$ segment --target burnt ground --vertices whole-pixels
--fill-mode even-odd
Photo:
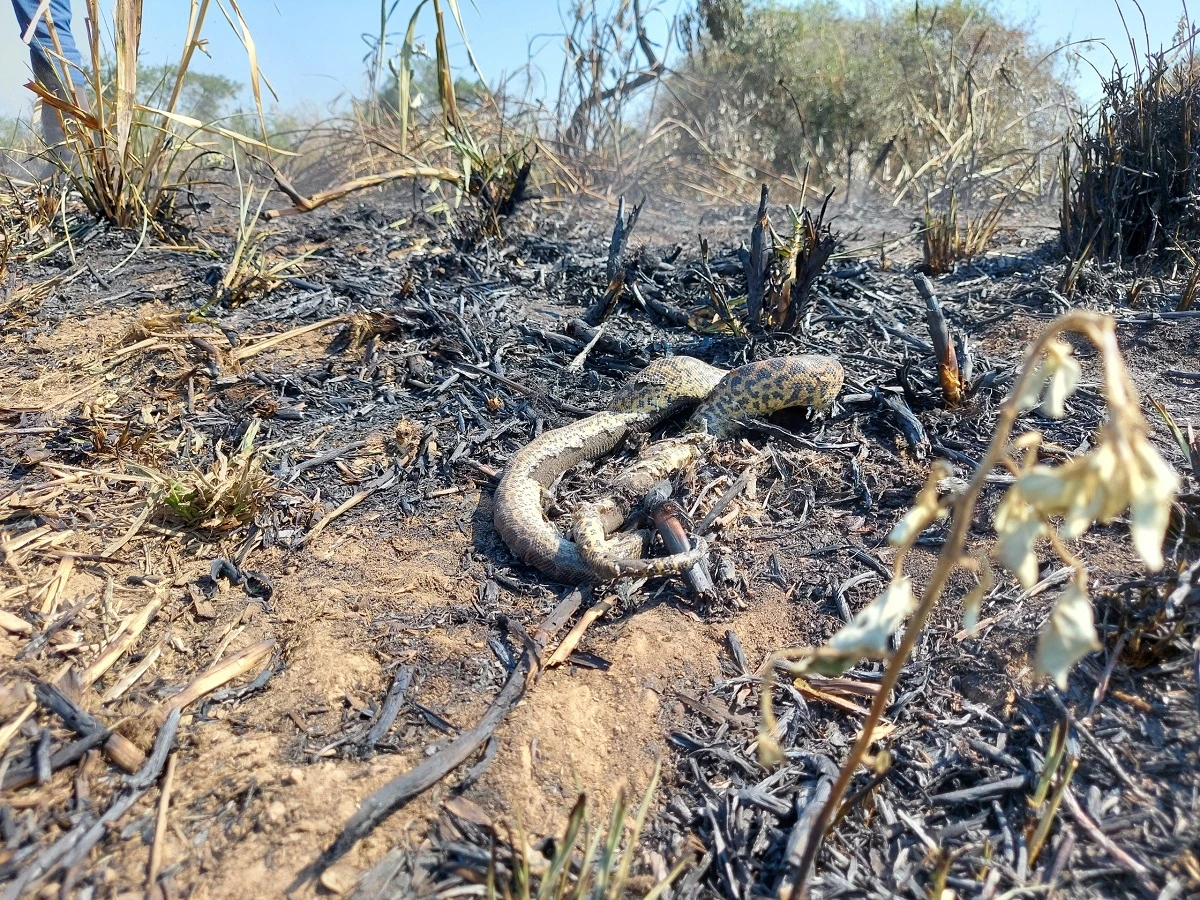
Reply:
[[[707,293],[698,276],[696,234],[710,238],[715,276],[735,296],[743,284],[735,249],[748,235],[753,211],[648,206],[633,238],[645,308],[624,301],[577,372],[570,323],[602,293],[611,211],[543,201],[521,212],[501,242],[471,240],[467,221],[452,229],[399,192],[342,202],[273,227],[280,253],[313,252],[298,281],[196,324],[180,317],[203,303],[233,240],[230,216],[209,212],[177,248],[80,222],[71,245],[17,265],[0,298],[0,621],[2,763],[0,882],[8,891],[133,790],[120,764],[137,769],[180,690],[218,662],[248,651],[250,668],[183,707],[170,769],[95,833],[95,847],[33,881],[29,894],[103,897],[142,892],[152,870],[165,897],[277,896],[289,889],[390,897],[481,895],[493,834],[504,844],[519,822],[532,848],[561,831],[580,791],[602,821],[622,786],[640,797],[659,759],[664,773],[635,858],[631,891],[640,895],[680,859],[686,870],[665,897],[775,896],[813,801],[852,743],[881,669],[866,663],[837,681],[774,691],[786,765],[768,772],[756,762],[757,670],[772,649],[819,644],[882,588],[892,553],[885,539],[939,456],[969,475],[1026,343],[1064,306],[1053,233],[1023,212],[986,258],[934,281],[952,327],[969,338],[980,389],[960,411],[940,406],[920,300],[910,281],[918,247],[904,215],[858,210],[842,214],[850,248],[822,276],[810,336],[748,342],[701,326]],[[1200,730],[1195,645],[1200,606],[1187,500],[1179,506],[1164,574],[1141,572],[1121,522],[1091,532],[1072,547],[1087,560],[1105,647],[1079,665],[1063,695],[1032,680],[1033,641],[1063,580],[1052,561],[1033,593],[1004,578],[984,602],[977,634],[961,631],[962,575],[937,610],[886,714],[889,769],[859,776],[848,809],[820,856],[812,896],[1200,896]],[[663,353],[691,354],[724,366],[796,350],[838,354],[849,374],[842,402],[825,417],[791,416],[722,446],[677,480],[677,495],[699,517],[761,451],[766,453],[712,541],[721,595],[699,604],[675,581],[576,595],[515,562],[491,529],[491,490],[506,459],[542,429],[569,423],[573,406],[596,410],[627,375]],[[1184,280],[1089,267],[1072,302],[1113,313],[1137,385],[1182,423],[1200,418],[1200,316],[1170,315]],[[611,604],[564,664],[543,670],[477,753],[358,841],[315,885],[301,880],[370,793],[443,750],[478,722],[526,654],[517,625],[533,636],[563,600]],[[253,421],[262,469],[247,506],[222,521],[182,522],[164,494],[236,449]],[[1060,423],[1026,416],[1064,456],[1087,448],[1104,412],[1085,346],[1085,382]],[[1061,721],[1075,772],[1053,811],[1031,804]],[[86,747],[51,708],[54,695],[74,702],[126,739]],[[554,508],[601,488],[627,451],[560,484]],[[926,532],[908,565],[919,589],[945,537]],[[1003,477],[986,492],[972,541],[985,545]],[[886,398],[905,397],[925,431],[908,435]],[[1155,443],[1182,473],[1186,464],[1154,410]],[[402,702],[393,724],[376,726],[391,687]],[[900,239],[880,260],[879,235]],[[1053,818],[1039,853],[1038,822]]]

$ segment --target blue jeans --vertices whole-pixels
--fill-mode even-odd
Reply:
[[[44,15],[39,19],[30,44],[30,58],[35,79],[57,95],[66,98],[67,92],[62,80],[63,64],[57,57],[57,51]],[[78,90],[82,90],[87,82],[82,59],[71,32],[71,0],[51,0],[49,10],[62,55],[67,61],[66,72]],[[62,140],[62,130],[57,112],[49,106],[42,104],[42,123],[44,135],[52,144]],[[39,5],[38,0],[11,0],[22,36],[28,27]]]

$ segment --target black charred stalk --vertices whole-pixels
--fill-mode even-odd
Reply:
[[[101,744],[110,736],[109,729],[101,727],[82,738],[63,747],[43,760],[35,756],[34,765],[15,765],[5,774],[2,786],[3,790],[14,790],[47,780],[50,773],[76,762],[89,750]]]
[[[767,209],[768,195],[768,186],[764,183],[761,188],[760,200],[755,223],[752,230],[749,254],[745,259],[745,272],[747,284],[747,303],[748,325],[752,333],[761,332],[763,308],[765,296],[769,259],[766,248],[766,235],[769,225]]]
[[[644,203],[637,204],[626,219],[625,214],[625,202],[622,195],[618,201],[618,207],[607,260],[606,276],[610,284],[617,276],[629,237],[634,229],[642,207]]]
[[[965,394],[965,382],[959,368],[957,355],[943,311],[935,295],[932,284],[924,274],[916,274],[913,280],[926,305],[926,318],[937,363],[939,381],[948,407],[956,407],[963,402]]]
[[[707,239],[702,234],[699,238],[701,251],[701,278],[707,289],[712,307],[720,319],[724,323],[735,333],[739,333],[741,329],[729,306],[728,300],[724,288],[716,281],[710,267],[710,251]]]
[[[918,459],[924,459],[930,449],[930,443],[926,432],[922,424],[915,414],[902,397],[891,393],[882,395],[883,404],[892,414],[910,449]]]
[[[818,215],[814,218],[806,208],[802,211],[800,224],[802,241],[793,261],[793,271],[785,313],[781,318],[783,330],[794,333],[798,330],[806,334],[816,299],[814,289],[817,279],[839,244],[839,238],[824,221],[832,192],[826,196]]]
[[[497,214],[502,217],[510,216],[519,204],[528,198],[528,182],[531,171],[533,159],[531,158],[525,161],[516,173],[511,187],[501,199],[496,209]]]
[[[566,328],[566,333],[580,341],[589,342],[595,339],[597,348],[607,353],[625,358],[630,358],[640,356],[640,351],[629,342],[621,338],[607,334],[600,333],[597,340],[598,330],[580,318],[575,318],[568,321]]]
[[[615,278],[609,282],[604,294],[586,313],[584,319],[589,325],[597,326],[606,320],[612,313],[625,290],[627,279],[627,269],[621,269]]]
[[[585,321],[594,327],[604,321],[614,310],[623,293],[630,276],[630,268],[622,262],[629,238],[634,228],[644,202],[635,206],[630,214],[626,218],[624,196],[618,199],[618,207],[606,265],[607,286],[604,294],[585,314]]]
[[[379,713],[363,741],[362,749],[364,754],[369,754],[382,739],[391,727],[403,705],[414,671],[413,666],[400,666],[397,670]]]

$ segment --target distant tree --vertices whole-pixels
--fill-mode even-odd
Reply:
[[[231,104],[236,100],[244,87],[241,83],[221,75],[189,71],[185,78],[178,111],[207,123],[221,118],[229,113]],[[138,79],[138,95],[141,102],[151,105],[165,101],[173,87],[176,69],[172,63],[152,66],[139,66]]]
[[[181,96],[175,111],[206,123],[213,122],[230,114],[232,104],[242,92],[243,86],[240,82],[221,75],[189,71],[185,77]],[[166,104],[174,86],[177,68],[175,64],[165,63],[157,65],[139,65],[137,79],[137,100],[144,105],[160,107]],[[115,87],[115,66],[110,58],[102,67],[102,77],[107,91]]]
[[[431,103],[435,104],[438,96],[436,64],[433,59],[426,57],[419,57],[414,60],[413,68],[414,74],[412,88],[414,98],[418,98],[414,104],[418,109]],[[478,107],[488,95],[487,87],[480,80],[459,76],[454,79],[455,97],[459,106],[465,109]],[[396,113],[398,94],[397,78],[393,72],[386,79],[379,93],[379,102],[388,112]]]
[[[927,168],[925,178],[959,179],[1002,167],[1007,156],[1034,150],[1056,139],[1065,130],[1067,106],[1074,100],[1062,56],[1039,44],[1026,24],[1015,22],[991,0],[950,0],[936,5],[870,2],[852,7],[837,0],[749,3],[738,0],[699,0],[686,21],[683,62],[675,67],[657,112],[682,122],[679,153],[714,153],[792,174],[809,167],[818,184],[870,175],[895,185]]]

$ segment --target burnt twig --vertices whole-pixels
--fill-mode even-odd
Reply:
[[[108,729],[67,695],[63,690],[54,684],[43,682],[35,685],[35,695],[41,704],[59,716],[70,729],[86,739],[92,738],[98,730],[107,733],[104,747],[105,755],[114,763],[127,772],[135,772],[144,761],[144,754],[130,741],[118,733],[108,733]]]
[[[402,706],[414,672],[414,667],[405,665],[398,668],[378,716],[368,732],[363,742],[363,752],[368,753],[375,747],[388,731],[396,718]]]
[[[760,201],[751,235],[751,243],[748,255],[744,257],[745,271],[747,286],[747,305],[748,325],[751,333],[759,333],[762,329],[762,318],[769,259],[766,248],[766,234],[769,228],[769,221],[767,209],[768,187],[765,183],[761,186]]]
[[[625,217],[625,201],[622,195],[618,201],[618,206],[606,264],[606,292],[588,311],[584,317],[588,324],[595,326],[604,321],[612,312],[623,293],[630,274],[628,267],[624,265],[622,261],[629,238],[635,226],[644,202],[637,204],[629,215]]]
[[[339,859],[387,817],[410,800],[431,787],[466,761],[491,735],[523,695],[535,669],[537,644],[529,640],[517,665],[510,674],[507,682],[474,728],[462,733],[436,754],[424,760],[412,769],[392,780],[363,800],[354,816],[347,822],[334,844],[317,860],[298,875],[289,890],[296,890]]]
[[[918,273],[914,278],[914,282],[926,305],[926,320],[930,333],[936,360],[939,381],[948,407],[955,407],[961,404],[964,398],[966,384],[959,367],[955,346],[941,306],[934,292],[932,283],[925,275]]]
[[[904,437],[906,442],[918,459],[923,459],[929,451],[930,445],[929,439],[923,425],[902,397],[894,394],[887,393],[880,395],[883,404],[893,416],[896,424]]]
[[[820,210],[815,219],[806,207],[802,210],[798,224],[798,244],[792,263],[792,276],[787,289],[786,312],[780,317],[782,329],[791,333],[800,332],[807,334],[816,300],[816,295],[813,289],[820,274],[841,241],[824,220],[832,194],[832,190],[825,198]]]
[[[89,750],[104,742],[111,734],[107,728],[101,727],[82,738],[63,747],[48,757],[48,768],[50,772],[56,771],[79,760]],[[2,786],[2,790],[14,790],[31,785],[42,780],[41,773],[34,767],[22,767],[10,770],[5,777]]]
[[[40,854],[34,862],[22,869],[6,890],[2,900],[16,900],[26,889],[61,868],[68,870],[84,859],[114,823],[118,821],[157,780],[166,762],[167,756],[173,745],[181,714],[179,708],[173,708],[159,731],[151,754],[137,773],[127,778],[125,787],[105,812],[100,816],[88,815]]]
[[[813,825],[820,811],[828,799],[832,788],[833,780],[826,775],[819,779],[802,808],[797,809],[797,819],[789,835],[786,848],[786,863],[785,872],[780,882],[776,896],[781,897],[791,896],[794,885],[791,875],[799,863],[805,848],[808,844]]]

